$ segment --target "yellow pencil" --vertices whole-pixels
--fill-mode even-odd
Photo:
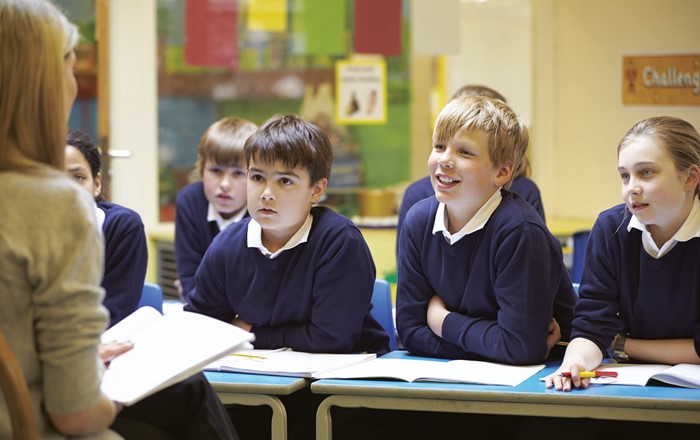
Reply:
[[[244,357],[245,358],[262,360],[267,359],[266,357],[258,355],[247,354],[243,353],[233,353],[228,356]]]

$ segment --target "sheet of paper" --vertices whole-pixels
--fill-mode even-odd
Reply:
[[[113,359],[104,375],[101,388],[111,399],[129,405],[168,386],[199,372],[207,364],[242,347],[249,348],[254,336],[250,333],[227,323],[202,315],[184,311],[165,315],[153,314],[148,311],[143,311],[144,306],[115,326],[111,332],[104,332],[107,336],[103,340],[132,340],[135,348]]]
[[[376,358],[376,354],[337,354],[298,352],[290,350],[263,350],[258,349],[237,351],[233,354],[224,357],[206,366],[205,369],[226,371],[299,377],[315,377],[320,373],[363,362]]]
[[[514,366],[487,362],[460,360],[455,360],[447,362],[405,359],[391,359],[379,358],[360,364],[317,376],[319,378],[343,378],[347,379],[360,378],[371,378],[396,379],[411,382],[418,381],[464,383],[515,386],[543,369],[545,365],[523,366]]]

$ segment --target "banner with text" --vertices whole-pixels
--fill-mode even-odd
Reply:
[[[689,55],[661,56],[623,56],[622,95],[624,104],[655,105],[672,105],[695,106],[700,105],[700,54],[693,54]]]

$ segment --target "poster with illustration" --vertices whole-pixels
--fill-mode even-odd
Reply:
[[[335,66],[336,74],[336,119],[339,124],[385,124],[387,117],[387,90],[386,63],[384,59],[354,59],[337,61]]]

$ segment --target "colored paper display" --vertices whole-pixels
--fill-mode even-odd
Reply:
[[[459,0],[412,0],[410,13],[411,23],[411,41],[413,53],[420,55],[432,55],[453,54],[460,53],[460,5]]]
[[[247,29],[254,31],[283,32],[287,31],[287,0],[248,0]]]
[[[347,13],[346,0],[293,0],[293,18],[294,52],[300,54],[319,55],[324,56],[343,55],[347,53],[346,31],[347,21]]]
[[[389,56],[401,55],[401,0],[355,0],[354,53],[377,54]]]
[[[185,6],[185,33],[184,56],[186,64],[202,66],[237,68],[238,62],[238,51],[237,28],[238,6],[237,0],[187,0]]]

